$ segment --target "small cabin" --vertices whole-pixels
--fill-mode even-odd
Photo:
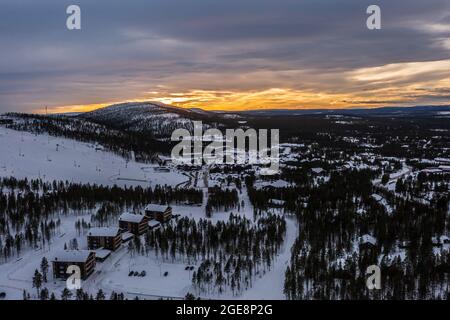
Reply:
[[[61,252],[54,257],[52,261],[53,273],[54,278],[62,279],[66,279],[71,275],[67,273],[68,267],[74,265],[80,268],[81,275],[81,279],[85,279],[95,271],[96,259],[95,252],[87,250],[66,250]]]
[[[360,250],[368,250],[375,249],[377,246],[377,239],[374,237],[368,234],[362,235],[364,236],[359,237],[359,246]]]
[[[316,168],[311,168],[311,172],[316,175],[319,175],[325,171],[323,168],[318,167]]]
[[[145,211],[145,215],[151,220],[155,220],[161,223],[163,223],[169,221],[172,217],[172,209],[170,206],[164,205],[154,204],[150,204],[143,210]]]
[[[160,228],[161,224],[159,221],[155,220],[151,220],[148,222],[149,228],[149,230],[154,230]]]
[[[122,240],[120,229],[117,227],[110,228],[108,227],[103,227],[101,228],[91,228],[87,236],[88,248],[92,250],[102,248],[113,251],[117,250],[121,246]]]
[[[127,231],[125,232],[123,232],[121,236],[122,238],[122,243],[126,243],[134,238],[134,234],[131,233]]]
[[[278,199],[269,199],[269,201],[268,203],[270,207],[277,208],[282,208],[284,207],[286,202],[284,200]]]
[[[136,236],[144,234],[148,229],[148,217],[145,215],[136,214],[128,213],[124,213],[120,216],[119,221],[119,226],[122,230],[123,231],[127,231],[135,235]]]
[[[438,247],[440,247],[445,244],[450,244],[450,237],[443,235],[444,236],[436,237],[432,237],[432,242],[433,246]]]
[[[95,250],[96,260],[99,262],[104,262],[111,254],[112,252],[113,251],[101,248],[100,248]]]

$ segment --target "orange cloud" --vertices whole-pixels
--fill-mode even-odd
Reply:
[[[225,110],[232,111],[254,109],[334,109],[356,107],[370,107],[394,105],[412,105],[426,103],[435,104],[449,104],[445,98],[447,93],[439,96],[439,92],[445,92],[450,86],[450,59],[439,61],[417,62],[389,64],[377,67],[363,68],[340,74],[331,74],[329,78],[331,85],[326,88],[320,88],[320,83],[307,89],[301,89],[288,88],[281,86],[272,88],[232,90],[218,90],[178,89],[167,84],[157,86],[157,91],[148,91],[136,98],[100,103],[59,106],[48,109],[53,113],[91,111],[111,104],[125,102],[154,101],[185,108],[201,108],[207,110]],[[41,108],[38,113],[45,113]]]

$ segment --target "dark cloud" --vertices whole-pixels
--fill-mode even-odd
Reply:
[[[382,8],[383,30],[370,32],[365,26],[366,8],[374,1],[362,0],[244,0],[154,0],[150,1],[138,0],[80,0],[76,1],[56,0],[2,0],[0,7],[0,111],[30,111],[46,104],[52,106],[89,103],[130,99],[163,85],[176,91],[244,89],[253,90],[281,87],[312,90],[316,88],[336,92],[364,90],[364,85],[349,82],[340,76],[356,69],[399,63],[443,60],[450,58],[449,48],[441,44],[448,38],[445,28],[437,30],[426,26],[450,23],[450,2],[446,0],[382,0],[376,1]],[[69,31],[65,29],[66,7],[74,3],[80,5],[82,12],[82,31]],[[251,78],[262,73],[265,78]],[[372,89],[379,85],[367,85]]]

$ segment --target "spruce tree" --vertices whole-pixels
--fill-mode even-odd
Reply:
[[[61,299],[64,300],[69,300],[72,296],[73,295],[71,291],[67,288],[64,288],[61,294]]]
[[[49,266],[48,261],[46,258],[47,257],[43,257],[41,262],[40,267],[43,277],[43,281],[46,282],[47,282],[47,275]]]
[[[38,299],[39,297],[39,291],[42,285],[42,276],[36,268],[34,275],[32,279],[32,284],[35,289],[36,287],[37,293]]]

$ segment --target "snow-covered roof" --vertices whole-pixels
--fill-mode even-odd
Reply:
[[[435,244],[441,244],[445,242],[449,242],[450,241],[450,237],[446,236],[447,235],[443,235],[439,237],[432,237],[432,243]]]
[[[111,253],[111,250],[103,249],[104,248],[100,248],[96,250],[95,249],[96,256],[97,258],[104,259],[108,257]]]
[[[434,160],[437,162],[448,163],[450,163],[450,158],[435,158]]]
[[[311,168],[311,171],[317,174],[319,174],[323,172],[325,170],[321,168]]]
[[[377,241],[374,237],[368,234],[365,234],[359,238],[359,242],[362,244],[366,244],[367,243],[374,245],[376,245]]]
[[[356,213],[359,214],[363,214],[367,212],[364,208],[361,207],[357,209]]]
[[[160,224],[161,223],[156,220],[150,220],[148,223],[149,227],[153,228],[159,226]]]
[[[383,200],[383,197],[377,194],[372,194],[371,197],[375,199],[377,202],[378,200],[378,202]]]
[[[289,187],[290,185],[287,181],[280,179],[279,179],[275,181],[258,181],[255,183],[255,187],[256,189],[267,188],[278,188]]]
[[[276,199],[270,199],[269,202],[270,204],[279,205],[284,205],[285,203],[285,201],[284,200]]]
[[[145,216],[137,214],[128,213],[124,213],[119,217],[119,221],[123,221],[135,223],[139,223],[143,220]]]
[[[96,228],[92,228],[90,229],[88,234],[89,236],[100,237],[116,237],[119,232],[119,228],[117,227],[100,227]]]
[[[53,261],[66,262],[86,262],[89,256],[92,252],[93,251],[85,250],[66,250],[60,252],[56,254],[53,260]]]
[[[147,211],[153,211],[164,212],[168,207],[167,205],[153,204],[148,204],[145,208],[144,210]]]
[[[437,168],[428,168],[421,170],[422,172],[431,173],[441,173],[442,171],[441,169]]]
[[[125,232],[123,233],[122,234],[122,240],[125,241],[126,241],[134,237],[134,234],[133,234],[129,232]]]
[[[170,156],[158,155],[158,158],[162,160],[170,160],[173,158]]]

